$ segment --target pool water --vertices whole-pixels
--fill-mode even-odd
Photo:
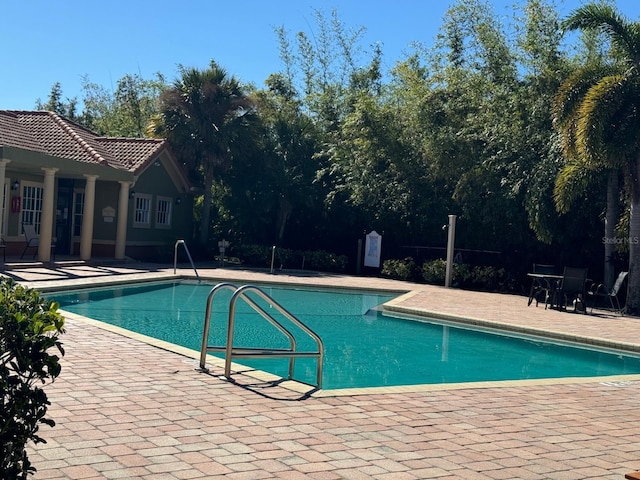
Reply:
[[[529,379],[603,376],[640,373],[640,357],[615,352],[594,350],[539,339],[515,337],[440,323],[436,320],[420,321],[383,315],[375,307],[395,297],[385,293],[323,290],[261,286],[263,290],[319,335],[325,346],[323,389]],[[212,286],[184,281],[86,290],[66,293],[51,293],[46,296],[59,302],[62,309],[195,350],[200,350],[206,301]],[[237,303],[234,346],[283,348],[289,346],[281,333],[242,302]],[[212,322],[208,345],[224,345],[230,291],[222,290],[215,296],[212,308]],[[243,359],[241,363],[282,376],[287,375],[288,359]],[[316,359],[297,359],[294,378],[309,383],[315,383]],[[314,345],[309,337],[296,334],[299,350],[314,350]]]

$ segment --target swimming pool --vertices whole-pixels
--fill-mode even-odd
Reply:
[[[640,373],[640,357],[612,351],[596,350],[529,337],[519,337],[456,326],[434,320],[416,321],[382,314],[376,307],[396,296],[389,293],[288,288],[262,285],[262,289],[320,335],[325,345],[323,389],[527,379],[603,376]],[[206,299],[213,286],[187,281],[90,289],[66,293],[54,292],[46,295],[59,302],[62,309],[195,350],[200,348]],[[237,313],[235,345],[283,348],[283,337],[240,302]],[[208,344],[222,345],[226,336],[226,314],[231,293],[220,292],[213,305],[211,333]],[[243,359],[243,364],[286,377],[288,362],[284,359]],[[294,378],[310,383],[315,383],[315,359],[297,359]],[[300,337],[300,348],[312,348],[310,339]]]

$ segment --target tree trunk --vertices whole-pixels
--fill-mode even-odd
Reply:
[[[619,190],[618,173],[616,169],[611,169],[608,174],[607,193],[607,204],[605,216],[604,267],[604,275],[603,282],[609,290],[614,284],[616,274],[615,269],[614,257],[616,244],[614,240],[615,234],[615,228],[618,218],[618,204]]]
[[[199,240],[201,245],[206,248],[209,241],[210,219],[211,215],[212,195],[213,174],[213,170],[211,166],[206,167],[204,179],[204,193],[200,229],[200,238]]]
[[[281,244],[284,236],[284,232],[286,227],[287,222],[291,214],[293,208],[290,202],[286,198],[282,197],[280,200],[279,209],[277,220],[277,233],[276,231],[277,238],[277,242]]]
[[[635,171],[633,171],[631,198],[629,237],[629,262],[628,291],[626,303],[626,312],[635,315],[640,314],[640,180],[637,175],[640,171],[640,154],[636,159]]]

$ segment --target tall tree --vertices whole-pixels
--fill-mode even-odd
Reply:
[[[255,116],[254,102],[248,97],[239,81],[214,61],[211,61],[209,68],[202,70],[191,68],[180,67],[180,78],[175,81],[172,87],[165,90],[160,97],[160,113],[153,118],[148,127],[147,131],[151,136],[165,136],[180,155],[196,169],[201,172],[204,192],[200,228],[200,244],[207,246],[209,239],[213,187],[216,174],[226,170],[235,157],[236,161],[242,147],[243,139],[251,136],[250,127]]]
[[[68,99],[67,97],[66,103],[63,99],[61,83],[57,82],[52,86],[48,100],[45,104],[39,98],[36,102],[36,110],[42,110],[51,111],[63,116],[72,120],[77,120],[77,98]]]
[[[126,75],[118,80],[115,92],[91,81],[88,76],[83,77],[81,106],[82,112],[78,113],[78,102],[77,98],[63,100],[61,83],[57,82],[53,85],[47,103],[37,100],[36,109],[52,111],[78,123],[101,135],[139,138],[145,136],[145,130],[151,116],[158,112],[160,92],[167,86],[164,77],[159,73],[152,79],[144,79],[137,75]]]
[[[542,150],[539,138],[534,134],[541,125],[532,101],[537,97],[527,95],[525,86],[533,87],[521,74],[526,68],[519,68],[517,54],[499,19],[485,1],[458,1],[447,12],[434,55],[429,61],[432,88],[426,93],[422,116],[423,129],[431,134],[423,138],[423,147],[429,168],[437,183],[444,185],[453,203],[451,212],[459,215],[460,241],[466,241],[468,247],[476,249],[504,250],[525,240],[528,232],[522,208],[531,166]],[[539,93],[537,98],[545,98]]]
[[[285,67],[283,74],[288,82],[301,94],[303,103],[322,129],[326,132],[336,132],[348,109],[348,104],[345,100],[352,77],[359,69],[363,52],[359,43],[365,31],[364,27],[349,29],[340,21],[337,10],[332,10],[329,19],[321,10],[314,10],[316,25],[316,32],[311,39],[304,31],[296,33],[294,46],[289,40],[283,27],[276,30],[280,43],[280,55]],[[379,56],[380,51],[376,49],[373,56]],[[299,82],[296,73],[303,77]]]
[[[410,235],[418,235],[425,219],[434,213],[431,193],[428,182],[429,173],[425,170],[423,159],[416,144],[406,132],[411,126],[397,106],[384,91],[380,84],[379,57],[375,57],[369,68],[353,73],[348,96],[349,111],[344,118],[330,148],[326,149],[329,164],[319,172],[332,186],[329,199],[335,204],[343,201],[359,210],[364,226],[387,230],[387,237],[405,238]]]
[[[625,67],[620,71],[615,71],[601,77],[580,97],[572,133],[575,139],[575,158],[579,158],[583,164],[611,169],[621,169],[624,173],[625,187],[630,199],[629,236],[629,265],[627,310],[634,314],[640,313],[640,22],[632,22],[621,15],[611,6],[603,4],[590,4],[576,10],[565,20],[564,25],[567,30],[597,30],[609,40],[614,54]]]
[[[522,118],[526,119],[520,134],[523,140],[523,148],[519,148],[523,161],[517,162],[520,174],[517,181],[527,186],[524,203],[528,216],[529,224],[538,239],[546,243],[557,241],[559,223],[564,224],[571,223],[565,219],[559,221],[557,213],[551,200],[552,184],[561,157],[555,138],[549,113],[553,99],[559,85],[571,68],[571,64],[561,49],[562,33],[558,14],[553,7],[539,0],[529,0],[523,10],[525,16],[516,22],[516,29],[519,33],[517,40],[520,54],[521,70],[525,72],[522,85],[519,89],[519,102],[522,106]]]
[[[317,127],[308,114],[302,111],[302,106],[294,87],[289,81],[286,75],[273,74],[266,81],[267,89],[256,94],[260,117],[265,129],[263,154],[267,161],[274,205],[273,211],[278,213],[275,220],[275,241],[282,246],[287,226],[297,209],[299,214],[304,210],[314,209],[318,213],[317,203],[322,201],[314,181],[320,161],[314,156],[321,146]]]
[[[89,128],[103,135],[139,138],[145,136],[145,130],[151,117],[158,113],[160,93],[167,87],[165,79],[160,73],[151,79],[144,79],[137,75],[128,74],[118,80],[116,90],[112,92],[104,87],[89,81],[88,76],[83,79],[83,100],[84,108],[80,121]]]
[[[301,119],[305,122],[310,121],[318,138],[317,150],[313,156],[318,174],[314,184],[326,193],[323,215],[325,229],[322,236],[333,240],[337,246],[360,234],[364,226],[371,227],[370,223],[362,218],[360,207],[350,200],[350,187],[343,181],[349,177],[347,171],[355,167],[348,149],[342,148],[348,143],[343,136],[345,123],[362,96],[380,94],[381,78],[381,49],[374,46],[370,61],[362,59],[370,54],[361,47],[360,41],[364,32],[364,27],[352,29],[345,27],[338,17],[337,11],[333,10],[330,17],[326,17],[321,11],[315,10],[316,29],[312,37],[303,32],[298,32],[293,41],[289,40],[283,27],[276,31],[280,40],[280,54],[285,67],[281,75],[294,89],[294,100],[298,101],[305,116]]]

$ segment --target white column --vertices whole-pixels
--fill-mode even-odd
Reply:
[[[45,173],[44,180],[42,213],[40,225],[38,256],[38,260],[42,262],[49,262],[51,258],[51,251],[54,215],[55,173],[59,170],[56,168],[42,168]]]
[[[9,205],[9,198],[4,198],[3,195],[8,193],[5,189],[4,185],[6,176],[6,165],[11,161],[4,159],[0,159],[0,203],[0,207],[5,204],[5,211],[8,211]],[[0,226],[0,241],[2,237],[2,226]]]
[[[128,206],[130,182],[120,181],[120,187],[117,217],[117,224],[115,250],[115,259],[121,260],[125,258],[126,237],[127,229]]]
[[[98,176],[85,174],[86,182],[85,186],[82,225],[80,244],[80,258],[83,260],[90,260],[91,256],[91,251],[93,239],[93,231],[95,203],[95,186]]]

